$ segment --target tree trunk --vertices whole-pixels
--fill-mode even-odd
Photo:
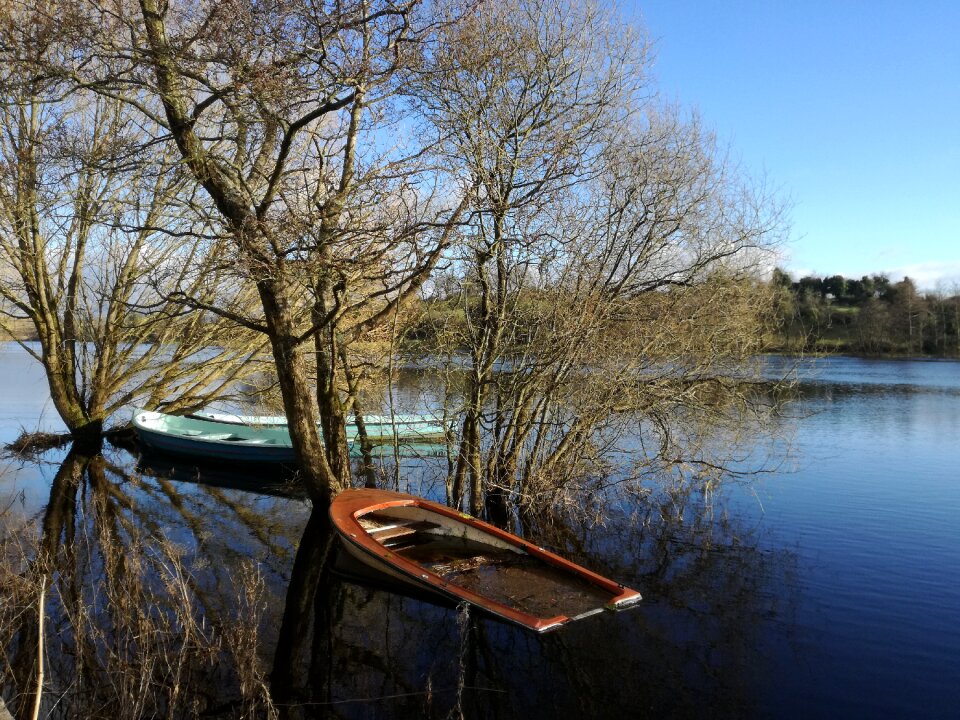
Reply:
[[[351,478],[351,469],[346,434],[346,417],[337,382],[337,361],[339,354],[339,342],[334,321],[327,319],[336,307],[336,298],[330,282],[324,278],[318,283],[312,317],[316,330],[314,338],[317,378],[317,400],[327,459],[332,473],[341,487],[349,487]]]
[[[60,342],[55,337],[41,337],[43,364],[52,401],[54,406],[73,438],[82,444],[90,444],[98,441],[102,431],[103,419],[102,408],[85,408],[77,384],[77,372],[70,355],[59,352]]]
[[[327,461],[317,429],[318,425],[317,405],[312,401],[312,393],[307,375],[304,346],[296,340],[291,313],[284,291],[274,280],[262,280],[257,285],[263,307],[291,441],[305,487],[313,500],[327,506],[332,497],[342,489],[339,477],[335,474]]]
[[[372,454],[372,444],[369,438],[363,416],[363,407],[359,397],[359,383],[351,368],[346,350],[341,343],[339,352],[348,389],[349,394],[352,400],[352,407],[357,433],[356,442],[360,445],[362,460],[362,466],[361,471],[364,478],[364,487],[369,488],[376,488],[375,469]]]
[[[450,498],[454,507],[466,510],[466,496],[469,491],[470,511],[476,514],[481,513],[483,492],[480,449],[481,445],[480,420],[484,401],[483,380],[475,375],[471,377],[466,410],[462,426],[461,438]]]

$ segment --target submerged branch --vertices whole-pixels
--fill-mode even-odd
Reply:
[[[49,450],[64,447],[73,441],[73,437],[68,433],[54,433],[38,431],[31,432],[25,430],[14,440],[2,447],[8,456],[27,457],[39,454]]]

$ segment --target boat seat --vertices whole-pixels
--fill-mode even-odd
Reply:
[[[381,543],[413,535],[419,532],[440,527],[436,522],[411,520],[406,521],[402,521],[372,528],[367,528],[367,533]]]
[[[376,535],[376,539],[381,543],[385,545],[388,543],[394,544],[401,539],[407,537],[412,536],[417,534],[417,530],[409,527],[398,527],[383,532]]]

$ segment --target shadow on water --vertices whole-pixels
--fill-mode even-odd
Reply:
[[[491,619],[468,607],[450,607],[347,578],[336,571],[336,546],[327,512],[285,495],[252,490],[248,478],[192,471],[180,478],[175,468],[137,465],[125,451],[71,449],[51,480],[44,510],[19,522],[1,516],[0,638],[5,652],[0,662],[2,698],[17,717],[28,717],[36,698],[38,657],[44,637],[41,717],[135,718],[160,717],[402,718],[406,717],[523,718],[587,717],[744,717],[755,713],[757,681],[766,651],[759,629],[785,612],[768,586],[790,570],[791,556],[759,551],[754,531],[723,517],[723,510],[694,493],[633,505],[631,514],[611,518],[607,527],[587,526],[567,518],[538,518],[525,528],[529,537],[644,592],[638,609],[590,617],[542,637]],[[43,634],[37,607],[43,593]]]

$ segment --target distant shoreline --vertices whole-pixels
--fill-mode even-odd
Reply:
[[[899,353],[866,353],[849,350],[815,350],[803,351],[776,349],[766,350],[764,354],[792,358],[815,358],[842,357],[872,360],[925,361],[933,362],[940,361],[950,361],[955,362],[960,361],[960,356],[914,355]]]
[[[27,342],[40,340],[32,324],[28,321],[19,321],[14,323],[13,334],[0,328],[0,341]]]

